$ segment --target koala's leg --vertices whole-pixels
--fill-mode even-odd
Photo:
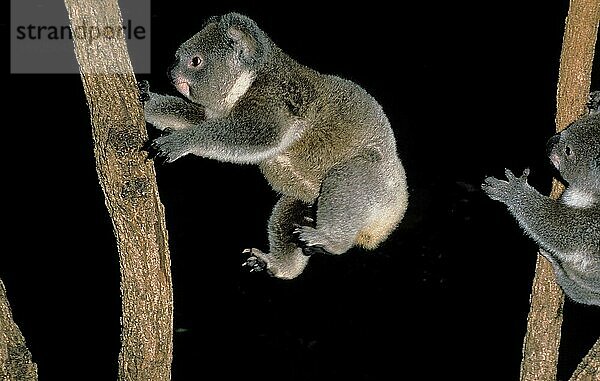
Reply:
[[[303,226],[297,230],[300,239],[306,246],[307,252],[323,250],[332,254],[343,254],[356,244],[371,249],[384,240],[402,218],[407,204],[407,197],[403,172],[393,165],[384,167],[383,161],[375,155],[365,154],[338,165],[327,174],[323,182],[317,205],[315,227]]]
[[[251,255],[243,265],[250,267],[253,271],[266,269],[270,274],[278,278],[287,279],[291,279],[300,275],[308,263],[309,257],[304,254],[302,248],[298,247],[297,239],[294,233],[295,228],[301,225],[305,225],[312,222],[310,209],[310,205],[302,201],[283,195],[274,208],[269,221],[268,228],[268,235],[270,248],[270,252],[266,253],[254,248],[243,251]]]
[[[600,306],[600,274],[597,270],[591,274],[583,273],[574,269],[570,268],[556,259],[551,253],[540,249],[540,253],[552,264],[557,282],[568,297],[574,301],[580,303]]]

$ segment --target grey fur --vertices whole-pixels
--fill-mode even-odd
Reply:
[[[333,254],[341,254],[357,244],[371,250],[387,238],[401,220],[407,207],[408,197],[405,173],[396,151],[396,142],[388,120],[381,107],[364,89],[352,82],[335,76],[321,74],[296,62],[279,49],[251,19],[236,13],[210,18],[202,30],[180,46],[176,53],[177,61],[171,75],[174,85],[188,99],[152,93],[144,89],[146,120],[158,128],[172,131],[151,142],[150,149],[156,156],[171,162],[187,154],[236,163],[257,164],[273,188],[282,195],[274,210],[269,223],[270,253],[265,253],[255,248],[245,250],[251,256],[245,264],[253,270],[265,269],[278,278],[292,279],[301,274],[309,259],[306,254],[323,251]],[[311,209],[314,204],[316,219],[312,217]]]
[[[510,170],[506,170],[507,182],[491,177],[486,178],[482,186],[490,198],[505,203],[510,213],[514,216],[525,231],[540,247],[540,252],[550,261],[553,266],[557,281],[567,296],[576,302],[593,305],[600,305],[600,115],[598,107],[600,100],[599,91],[591,94],[590,113],[583,117],[549,140],[548,149],[550,160],[557,169],[567,186],[559,200],[553,200],[541,194],[527,184],[528,169],[520,178],[515,177]]]

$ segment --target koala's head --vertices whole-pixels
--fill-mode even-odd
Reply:
[[[548,140],[548,153],[550,160],[554,166],[560,173],[561,177],[570,185],[584,187],[597,193],[600,193],[600,113],[596,113],[584,117],[573,123],[561,132]]]
[[[200,104],[207,109],[207,116],[217,116],[227,113],[235,103],[251,86],[257,72],[264,65],[270,53],[270,42],[268,38],[257,26],[254,21],[245,16],[235,13],[230,13],[219,17],[213,17],[208,20],[202,30],[181,45],[176,52],[176,61],[170,73],[171,78],[178,91],[193,102]]]

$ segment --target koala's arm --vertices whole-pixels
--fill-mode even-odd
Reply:
[[[202,122],[205,118],[205,111],[203,107],[197,104],[178,97],[158,94],[142,90],[142,95],[144,102],[144,112],[146,121],[161,130],[177,130],[194,126]]]
[[[175,130],[191,127],[198,124],[204,120],[204,108],[201,106],[178,97],[150,93],[150,99],[144,103],[144,111],[147,122],[162,130],[170,129]]]
[[[165,126],[176,130],[171,133],[160,137],[151,142],[149,148],[156,157],[161,158],[168,162],[172,162],[187,154],[192,154],[222,161],[238,163],[256,163],[280,153],[299,137],[302,132],[304,124],[294,120],[284,112],[282,107],[278,107],[276,102],[254,99],[242,100],[231,110],[230,114],[222,118],[208,119],[196,123],[192,123],[185,112],[172,113],[171,110],[179,110],[181,99],[173,97],[160,98],[160,107],[152,109],[151,113],[147,117],[149,122],[155,121],[162,123],[167,120],[172,124]],[[176,129],[176,125],[188,125],[188,128]]]
[[[482,187],[490,198],[504,203],[526,233],[543,249],[563,260],[570,254],[586,256],[596,252],[598,243],[593,241],[597,239],[599,232],[585,231],[597,225],[598,214],[592,209],[575,208],[542,195],[527,183],[528,170],[519,179],[513,175],[511,171],[506,170],[507,182],[491,177],[486,178]]]

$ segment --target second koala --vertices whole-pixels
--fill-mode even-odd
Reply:
[[[558,283],[569,298],[580,303],[600,306],[600,114],[598,107],[600,100],[600,92],[594,92],[592,96],[589,115],[584,116],[550,139],[548,143],[549,158],[560,174],[564,182],[568,185],[558,201],[540,194],[526,183],[528,170],[519,179],[506,169],[507,182],[491,177],[486,178],[482,188],[493,199],[503,202],[525,231],[541,248],[540,252],[551,262]]]
[[[236,13],[210,18],[202,30],[180,46],[176,53],[176,63],[170,74],[174,85],[186,99],[152,93],[142,88],[146,120],[158,128],[170,132],[150,142],[149,149],[153,155],[170,162],[188,154],[229,162],[258,165],[271,185],[281,196],[272,213],[268,226],[270,250],[267,254],[255,248],[245,250],[250,256],[245,264],[254,270],[265,269],[275,277],[289,279],[297,277],[304,269],[311,254],[317,252],[341,254],[356,245],[372,250],[386,239],[402,219],[408,205],[408,196],[405,172],[397,153],[394,135],[387,118],[380,105],[364,89],[352,82],[335,76],[321,74],[296,62],[277,47],[251,19]]]

